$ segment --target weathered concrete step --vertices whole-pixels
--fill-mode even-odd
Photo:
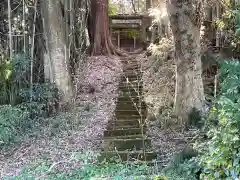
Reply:
[[[138,85],[130,84],[123,84],[125,85],[121,84],[118,86],[118,90],[124,91],[122,90],[126,91],[127,89],[128,91],[132,89],[132,91],[134,91],[141,92],[143,88],[142,84],[136,84]]]
[[[137,100],[141,100],[141,103],[140,102],[137,104],[141,105],[140,104],[144,103],[144,99],[143,96],[139,95],[141,96],[131,96],[125,95],[127,96],[119,96],[117,100],[117,103],[124,103],[122,104],[130,103],[134,103],[132,102],[137,103],[135,101],[131,101],[135,99]]]
[[[117,101],[131,101],[136,103],[140,101],[142,99],[139,97],[135,97],[137,96],[133,97],[127,96],[128,97],[124,96],[126,97],[120,97],[122,96],[118,97]]]
[[[143,119],[147,118],[145,117],[147,114],[147,112],[143,112],[143,114],[142,112],[140,116],[140,114],[138,115],[134,115],[120,114],[115,114],[116,118],[119,119],[129,119],[127,120],[134,119]]]
[[[129,92],[134,92],[134,91],[139,93],[142,94],[143,88],[143,86],[142,85],[138,85],[130,84],[124,85],[120,84],[118,87],[119,92],[120,91],[127,92],[131,91]]]
[[[118,119],[117,119],[117,120],[109,122],[109,124],[113,125],[111,124],[118,126],[133,126],[138,125],[140,125],[138,124],[142,122],[137,119],[126,120]]]
[[[131,102],[127,103],[121,102],[117,102],[116,109],[119,110],[127,110],[125,109],[132,110],[138,110],[142,109],[146,110],[147,109],[146,105],[142,104],[138,105],[138,102],[137,104],[131,103],[133,102],[129,103]]]
[[[123,67],[123,72],[130,71],[135,71],[133,70],[137,71],[140,71],[140,66],[138,65],[125,65],[127,66]]]
[[[127,91],[121,91],[120,89],[119,93],[119,97],[130,97],[128,96],[134,97],[138,97],[142,95],[137,91],[129,91],[125,90]]]
[[[129,83],[133,82],[137,82],[142,83],[142,81],[139,77],[135,77],[127,78],[129,77],[125,77],[121,79],[121,82],[129,82]]]
[[[144,175],[132,175],[125,177],[120,178],[123,180],[156,180],[167,179],[164,175],[164,179],[163,177],[162,179],[163,175],[159,174],[161,175],[157,174],[148,174]],[[101,180],[104,180],[114,179],[114,177],[103,177],[103,178],[101,177]],[[100,179],[94,179],[96,180],[100,180]],[[159,171],[159,168],[158,169]]]
[[[142,86],[134,86],[136,87],[128,86],[119,86],[118,89],[119,92],[134,92],[140,95],[141,97],[142,93]]]
[[[145,135],[139,134],[135,134],[137,135],[128,135],[122,136],[108,137],[103,138],[106,140],[110,140],[110,141],[114,139],[140,139],[138,138],[143,139],[147,139],[147,136]]]
[[[142,74],[143,72],[139,70],[126,70],[123,72],[123,76],[127,76],[128,77],[136,75],[138,76],[142,76]]]
[[[131,92],[132,93],[133,92],[138,94],[142,94],[142,88],[143,90],[142,85],[136,85],[136,86],[132,84],[122,85],[120,84],[119,88],[118,86],[118,91],[121,92],[125,93],[126,92]]]
[[[134,81],[139,80],[137,81],[142,81],[141,76],[139,76],[135,74],[134,75],[124,76],[121,77],[121,81]]]
[[[104,131],[104,137],[108,137],[121,136],[132,135],[143,134],[141,133],[145,134],[146,133],[146,129],[144,127],[143,130],[140,128],[131,128],[129,129],[120,129],[108,130]]]
[[[132,104],[128,103],[130,104],[124,104],[118,103],[116,106],[116,110],[127,110],[125,109],[130,110],[138,110],[142,109],[146,110],[146,106],[138,106],[136,105],[135,107],[135,105],[131,103]]]
[[[129,101],[117,101],[117,106],[123,106],[127,107],[131,105],[135,107],[138,106],[136,107],[141,107],[139,106],[143,107],[147,107],[145,103],[143,101],[138,103],[133,103],[132,100],[127,100]]]
[[[122,109],[116,109],[115,112],[124,113],[122,114],[129,113],[129,115],[133,112],[138,112],[139,113],[145,111],[147,110],[143,108],[140,109],[139,107],[139,109],[135,108],[134,110],[130,109],[128,109],[125,107],[126,108],[122,107]]]
[[[142,94],[141,88],[137,87],[139,86],[135,87],[129,87],[123,86],[125,87],[119,87],[118,91],[119,89],[119,93],[123,92],[124,93],[128,92],[133,93]]]
[[[169,161],[170,160],[156,160],[158,161],[153,160],[151,161],[128,161],[127,164],[142,165],[146,165],[146,166],[155,168],[158,167],[158,169],[166,167]]]
[[[118,87],[119,90],[127,90],[125,89],[130,90],[128,89],[137,90],[138,91],[143,89],[143,87],[142,83],[134,83],[136,84],[132,83],[120,83]]]
[[[122,106],[117,106],[119,107],[116,107],[115,111],[115,115],[139,115],[143,114],[142,115],[147,113],[146,110],[147,112],[146,108],[140,107],[140,108],[132,106],[133,107],[128,107],[124,106],[120,107]],[[134,113],[135,112],[137,113]]]
[[[110,151],[102,153],[101,155],[107,159],[119,158],[123,161],[134,161],[138,160],[145,161],[151,161],[155,159],[157,159],[158,154],[155,152],[143,152],[143,150],[139,151],[131,151],[133,152],[125,151]]]
[[[132,110],[120,110],[116,109],[115,111],[115,115],[117,116],[121,115],[120,116],[124,115],[128,116],[129,115],[139,115],[144,113],[143,109],[142,111]]]
[[[114,139],[110,140],[108,139],[106,143],[108,144],[108,150],[111,151],[118,150],[116,151],[131,150],[142,150],[146,148],[144,147],[151,147],[151,139],[147,139],[143,140],[142,138],[135,138],[133,139]]]
[[[121,86],[130,87],[141,87],[142,86],[142,82],[141,82],[137,80],[135,81],[123,81],[119,83],[120,88]]]
[[[139,124],[131,125],[125,126],[127,125],[123,126],[113,124],[109,124],[108,126],[108,130],[112,130],[119,129],[117,130],[123,129],[121,130],[127,129],[136,128],[140,128],[140,125]]]
[[[148,174],[146,171],[146,175],[142,175],[143,172],[139,172],[142,174],[130,175],[125,177],[121,177],[121,180],[161,180],[163,179],[164,180],[168,178],[160,174],[154,174],[156,173]],[[108,180],[113,179],[116,177],[107,176],[105,177],[97,178],[91,180]],[[158,166],[158,171],[160,171],[159,167]],[[154,172],[154,168],[153,171],[154,173],[156,170]]]
[[[144,111],[142,110],[146,111],[146,107],[144,106],[135,106],[132,104],[128,105],[118,105],[116,106],[116,110],[123,110],[121,111],[127,110],[125,109],[131,110]]]

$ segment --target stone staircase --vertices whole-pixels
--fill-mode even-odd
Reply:
[[[132,162],[149,163],[157,163],[152,160],[158,160],[158,153],[152,150],[151,143],[151,139],[146,136],[146,126],[145,121],[147,113],[146,106],[142,99],[142,85],[141,78],[142,74],[138,66],[137,62],[127,60],[122,62],[125,66],[124,71],[121,82],[119,86],[119,91],[120,91],[115,111],[115,118],[109,122],[107,130],[104,133],[104,154],[105,158],[109,158],[116,157],[121,158],[122,161]]]

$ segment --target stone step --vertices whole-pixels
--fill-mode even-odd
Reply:
[[[142,96],[143,92],[142,94],[142,87],[137,86],[135,87],[129,87],[123,86],[119,86],[119,89],[118,90],[120,95],[120,92],[134,92],[141,96]]]
[[[117,130],[123,129],[121,130],[127,129],[136,128],[140,128],[140,125],[139,124],[131,125],[125,126],[127,125],[123,126],[122,126],[114,124],[109,124],[108,126],[108,130],[112,130],[119,129]]]
[[[139,73],[140,75],[142,73],[141,68],[133,68],[125,67],[127,68],[123,68],[123,74],[124,74],[128,73],[129,75],[134,74],[135,74],[135,72]]]
[[[129,97],[131,96],[125,97],[120,97],[122,96],[118,97],[117,101],[119,102],[120,101],[131,101],[135,103],[138,103],[141,99],[142,98],[136,97]]]
[[[131,101],[117,101],[116,107],[117,106],[122,106],[127,107],[131,105],[131,106],[136,107],[134,106],[140,107],[140,106],[144,108],[147,107],[145,103],[143,101],[139,103],[134,103],[130,100]]]
[[[116,109],[117,110],[127,110],[125,109],[130,110],[135,110],[140,111],[140,109],[145,110],[146,110],[146,106],[134,106],[134,104],[117,104]]]
[[[149,167],[158,168],[158,171],[161,167],[162,168],[166,167],[169,161],[170,160],[156,160],[158,161],[154,160],[149,160],[151,161],[128,161],[127,164],[136,165],[147,165]]]
[[[136,138],[132,139],[111,139],[113,140],[107,139],[106,141],[108,142],[103,142],[107,144],[108,150],[108,151],[112,151],[117,150],[117,151],[130,150],[142,150],[148,147],[151,147],[151,139],[148,138],[144,140],[141,138]]]
[[[156,174],[147,174],[145,175],[131,175],[126,177],[122,177],[121,180],[164,180],[168,178],[162,175]],[[100,178],[98,179],[93,179],[95,180],[105,180],[114,179],[114,177],[101,177],[101,179]],[[158,170],[159,172],[159,167]]]
[[[134,80],[142,81],[142,80],[141,76],[135,75],[131,75],[127,76],[123,75],[121,78],[121,81],[136,81]]]
[[[138,65],[125,65],[127,66],[123,67],[123,72],[130,71],[140,71],[140,66]]]
[[[141,95],[143,93],[141,91],[143,90],[137,86],[138,87],[127,87],[129,86],[125,87],[127,86],[121,86],[123,87],[119,87],[118,91],[119,89],[119,93],[123,92],[124,93],[128,92],[132,93],[136,93]]]
[[[119,97],[138,97],[142,95],[137,91],[133,90],[132,91],[128,90],[125,91],[123,90],[124,91],[120,90],[119,93]]]
[[[125,120],[121,119],[117,119],[117,120],[109,122],[110,125],[123,126],[135,126],[139,125],[140,122],[141,124],[141,120],[139,123],[139,120],[137,119]]]
[[[145,110],[140,111],[134,110],[122,110],[116,109],[115,111],[115,115],[117,116],[121,115],[120,116],[124,115],[128,116],[129,115],[138,115],[146,113],[143,111]]]
[[[146,111],[146,106],[134,106],[134,104],[124,104],[126,105],[122,104],[124,105],[120,104],[117,104],[116,109],[117,110],[127,110],[125,109],[131,110],[135,110],[139,111],[142,110]]]
[[[101,156],[105,157],[107,159],[114,159],[119,158],[123,161],[134,161],[138,160],[145,161],[151,161],[155,159],[157,159],[158,153],[156,152],[143,152],[143,150],[139,151],[131,151],[133,152],[125,151],[110,151],[102,153],[101,152]]]
[[[138,77],[130,77],[132,78],[128,77],[123,77],[122,79],[121,77],[121,82],[136,82],[136,81],[140,83],[142,83],[142,80]]]
[[[120,82],[119,86],[122,87],[120,86],[131,87],[142,87],[142,82],[141,82],[137,80],[135,81],[124,81]]]
[[[123,90],[127,89],[130,90],[128,89],[137,90],[138,91],[143,89],[143,87],[142,83],[134,83],[136,84],[132,83],[127,83],[121,82],[118,87],[119,90]]]
[[[121,94],[120,94],[118,98],[118,102],[120,99],[120,101],[133,100],[134,100],[135,103],[137,99],[137,101],[138,101],[143,98],[142,96],[134,95],[128,94],[130,95],[124,94],[125,95]]]
[[[134,107],[134,105],[120,106],[118,105],[115,110],[115,111],[122,112],[124,113],[122,114],[126,114],[126,112],[131,111],[141,112],[142,114],[146,113],[144,112],[147,111],[145,107]]]
[[[134,119],[145,119],[147,114],[147,112],[145,112],[140,115],[133,115],[119,114],[115,114],[115,117],[118,119],[129,119],[127,120]]]
[[[143,130],[140,128],[131,128],[129,129],[120,129],[108,130],[104,131],[104,137],[108,137],[121,136],[132,135],[143,134],[141,133],[145,134],[146,133],[146,129],[144,127]]]
[[[138,75],[136,76],[142,76],[142,74],[143,72],[139,70],[132,70],[134,71],[130,70],[127,70],[123,71],[123,76],[127,76],[128,77],[136,75],[134,76]]]
[[[139,138],[144,139],[142,138],[146,139],[148,137],[146,135],[138,134],[134,135],[128,135],[122,136],[108,137],[103,138],[106,140],[110,140],[110,141],[114,139],[136,139],[134,138],[139,139]]]
[[[115,111],[115,115],[119,116],[128,115],[143,115],[147,114],[146,110],[147,112],[146,108],[140,107],[142,108],[134,107],[135,106],[129,107],[121,106],[120,108],[120,106],[116,108]],[[133,112],[135,111],[136,113]]]
[[[139,105],[131,103],[130,105],[130,103],[126,104],[124,103],[118,102],[115,109],[118,110],[127,110],[125,109],[130,110],[141,110],[139,109],[146,110],[147,109],[145,105]]]

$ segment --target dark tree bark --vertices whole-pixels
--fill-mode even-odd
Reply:
[[[90,30],[90,34],[91,40],[90,38],[91,44],[91,55],[108,55],[113,53],[114,52],[110,49],[113,49],[110,37],[109,27],[108,8],[108,0],[93,0],[91,1]]]

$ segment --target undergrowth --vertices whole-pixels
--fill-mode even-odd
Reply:
[[[240,84],[240,71],[239,73],[240,63],[236,60],[232,61],[225,61],[221,66],[221,93],[218,98],[217,102],[211,110],[205,126],[206,138],[199,142],[196,146],[199,150],[200,154],[198,158],[199,163],[202,167],[201,179],[236,179],[240,177],[240,130],[240,121],[239,123],[240,115],[240,98],[239,94]]]
[[[16,54],[12,60],[5,59],[0,62],[0,134],[0,151],[2,152],[21,143],[25,139],[31,137],[36,137],[46,135],[50,137],[60,133],[65,129],[73,129],[73,127],[78,127],[79,123],[76,119],[72,117],[75,112],[65,113],[59,113],[58,110],[58,91],[55,85],[49,82],[40,80],[39,79],[38,75],[32,74],[33,82],[31,83],[29,79],[30,74],[30,63],[31,61],[27,54]],[[50,117],[54,115],[54,119]]]
[[[195,180],[194,176],[184,171],[189,170],[189,169],[184,163],[180,167],[168,168],[161,170],[157,165],[150,167],[143,163],[142,164],[132,163],[125,163],[120,160],[116,158],[106,161],[107,160],[99,161],[98,158],[101,154],[91,151],[80,153],[75,153],[68,161],[53,163],[46,160],[40,160],[36,163],[33,163],[26,167],[22,169],[19,175],[10,177],[4,177],[3,180],[12,180],[23,179],[32,180],[36,179],[57,180],[75,180],[79,179],[83,180],[98,179],[127,180],[177,180]],[[71,161],[82,165],[78,168],[71,169],[71,171],[65,172],[58,171],[58,166],[62,165],[64,167],[71,163]]]

